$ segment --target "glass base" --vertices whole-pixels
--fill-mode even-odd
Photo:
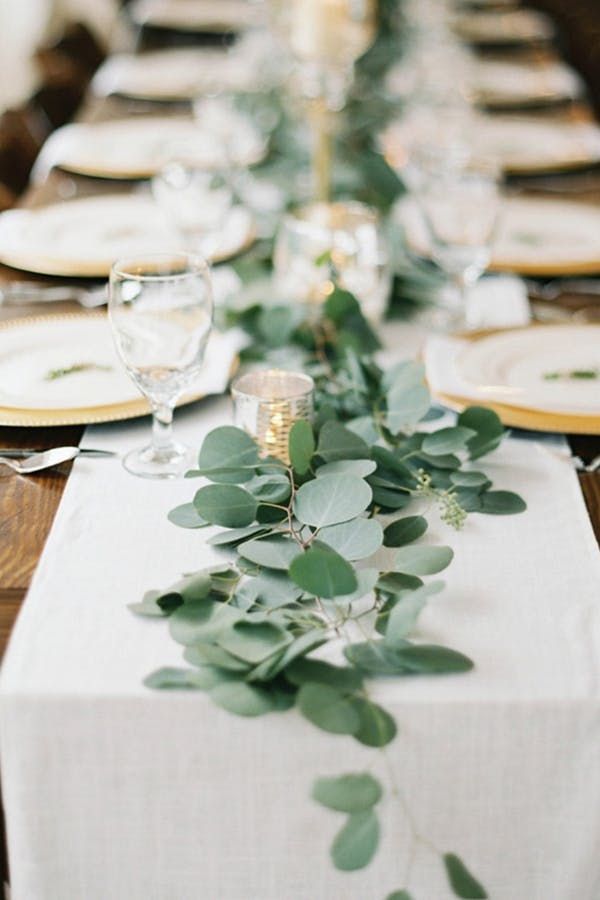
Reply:
[[[183,477],[185,472],[194,467],[194,453],[190,448],[178,443],[174,443],[164,448],[157,448],[152,445],[139,450],[132,451],[123,458],[123,465],[126,470],[139,477],[159,479],[165,479]]]

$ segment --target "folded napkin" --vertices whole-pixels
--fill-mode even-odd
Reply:
[[[515,276],[486,276],[468,291],[467,300],[468,320],[474,328],[495,328],[527,325],[530,321],[530,311],[526,287],[522,279]]]

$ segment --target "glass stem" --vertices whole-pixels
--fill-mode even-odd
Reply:
[[[173,403],[166,403],[152,402],[153,423],[152,427],[153,443],[154,448],[158,451],[163,451],[170,448],[173,444]]]

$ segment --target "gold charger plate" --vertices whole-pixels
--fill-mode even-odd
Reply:
[[[57,426],[99,424],[136,418],[150,414],[150,407],[146,398],[135,399],[107,404],[49,409],[50,408],[22,408],[0,405],[0,426],[19,427],[50,427]],[[3,333],[17,327],[21,328],[29,325],[46,324],[63,321],[103,319],[107,316],[105,312],[60,314],[19,318],[0,322],[0,341]],[[177,402],[176,407],[188,405],[209,395],[204,391],[196,391],[185,395]],[[232,362],[229,373],[229,379],[234,375],[239,365],[239,357],[236,355]]]
[[[571,434],[600,435],[600,416],[546,412],[498,402],[477,400],[433,390],[430,386],[432,397],[454,411],[461,412],[470,406],[481,406],[494,410],[505,426],[536,431]],[[521,328],[489,329],[466,332],[459,332],[455,336],[464,340],[474,341],[495,334],[513,331],[518,331],[537,326],[533,325]]]

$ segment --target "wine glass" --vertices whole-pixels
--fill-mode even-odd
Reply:
[[[152,478],[172,478],[182,474],[193,463],[193,454],[186,447],[174,441],[172,431],[173,410],[177,400],[193,383],[201,371],[206,346],[211,329],[213,308],[212,285],[208,266],[202,258],[182,252],[173,253],[143,254],[117,260],[111,269],[109,293],[109,317],[117,350],[131,378],[150,404],[153,417],[152,443],[143,449],[132,451],[122,461],[126,469],[135,475]]]
[[[221,231],[233,207],[233,192],[227,175],[221,171],[195,167],[182,160],[173,160],[163,167],[152,180],[152,189],[155,200],[180,236],[186,250],[211,259],[218,250],[221,239]]]
[[[418,189],[415,194],[427,232],[432,258],[448,277],[454,289],[449,295],[439,323],[445,326],[473,328],[478,326],[478,310],[469,303],[469,291],[487,268],[491,259],[492,243],[498,219],[500,200],[497,166],[492,162],[470,160],[462,164],[442,165],[434,173],[424,168]]]

